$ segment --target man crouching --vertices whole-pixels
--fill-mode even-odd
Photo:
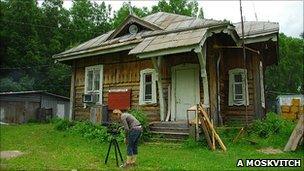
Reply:
[[[143,129],[139,121],[132,115],[128,113],[122,113],[119,109],[115,109],[114,111],[113,109],[113,114],[115,114],[120,118],[125,130],[126,136],[125,142],[127,145],[127,159],[125,165],[124,163],[124,167],[133,166],[134,166],[136,162],[136,158],[138,153],[138,145],[139,139]]]

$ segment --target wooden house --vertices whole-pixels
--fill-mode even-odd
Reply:
[[[69,118],[69,109],[70,107],[69,98],[51,93],[41,90],[37,90],[35,91],[30,91],[8,92],[4,92],[0,93],[0,121],[8,123],[25,123],[30,120],[38,120],[45,119],[47,113],[50,117],[55,116],[62,118]]]
[[[109,100],[111,91],[120,90],[130,91],[130,98],[125,99],[130,108],[140,108],[146,112],[150,121],[185,121],[187,117],[187,109],[201,102],[205,105],[215,123],[250,122],[256,118],[262,118],[265,114],[265,103],[263,75],[266,68],[277,62],[278,48],[278,23],[268,22],[248,21],[244,22],[245,58],[243,54],[241,34],[241,24],[207,19],[202,19],[163,12],[159,12],[142,18],[129,15],[119,27],[69,50],[53,56],[56,61],[72,66],[71,97],[71,105],[70,119],[82,120],[90,118],[92,111],[110,103]],[[94,94],[97,102],[92,105],[86,105],[83,101],[83,94]]]

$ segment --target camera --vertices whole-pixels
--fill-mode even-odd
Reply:
[[[120,124],[116,123],[113,123],[108,122],[101,124],[107,128],[107,133],[108,133],[112,135],[116,135],[120,134],[120,130],[123,128]]]

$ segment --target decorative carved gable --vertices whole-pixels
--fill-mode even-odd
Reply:
[[[107,40],[113,39],[127,34],[131,34],[132,33],[129,33],[133,31],[133,35],[134,34],[143,30],[152,30],[150,31],[158,30],[162,30],[162,28],[154,24],[141,19],[136,16],[132,15],[129,15],[119,27],[111,34]],[[130,27],[131,25],[131,29]],[[137,28],[137,32],[136,30]]]

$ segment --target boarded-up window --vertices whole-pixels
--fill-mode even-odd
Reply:
[[[155,70],[153,69],[145,69],[140,72],[141,77],[140,78],[140,92],[139,103],[140,105],[147,104],[156,103],[156,77]]]
[[[235,68],[237,69],[230,70],[229,73],[229,106],[238,105],[245,105],[247,100],[247,105],[249,105],[248,88],[249,87],[244,85],[247,83],[246,78],[247,71],[245,69]]]

